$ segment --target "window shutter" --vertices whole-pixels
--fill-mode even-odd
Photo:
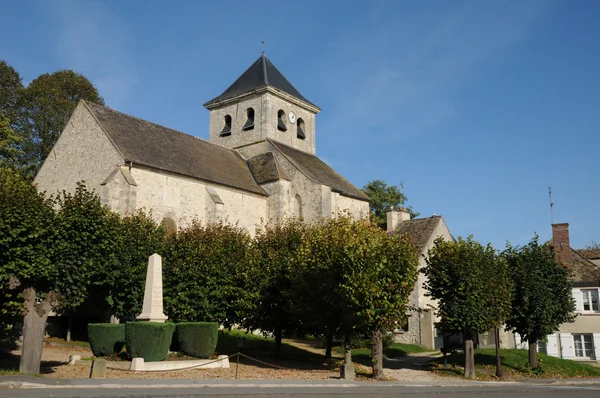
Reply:
[[[595,359],[596,359],[600,358],[600,333],[594,333],[593,336],[594,351],[595,355]]]
[[[574,298],[576,303],[575,308],[576,308],[575,312],[580,314],[583,310],[583,299],[581,290],[577,289],[572,289],[572,294]]]
[[[560,337],[562,357],[564,359],[574,359],[575,356],[574,351],[574,345],[573,338],[572,334],[568,333],[560,333],[559,335]]]
[[[558,343],[557,334],[547,335],[547,341],[548,339],[547,346],[547,354],[551,356],[558,357],[559,357]]]

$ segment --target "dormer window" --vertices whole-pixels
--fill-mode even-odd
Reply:
[[[221,137],[227,136],[231,135],[232,117],[230,115],[226,115],[224,118],[224,126],[222,130],[219,135]]]
[[[242,129],[244,131],[250,130],[254,129],[254,109],[252,108],[248,108],[247,111],[247,119]]]
[[[299,118],[297,121],[297,138],[300,139],[304,140],[306,137],[304,132],[305,126],[305,124],[302,118]]]
[[[277,125],[279,131],[287,131],[287,128],[285,124],[285,113],[283,110],[279,110],[278,112]]]

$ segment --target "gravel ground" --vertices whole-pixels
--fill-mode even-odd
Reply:
[[[237,371],[237,379],[252,379],[275,380],[279,379],[296,380],[323,380],[339,378],[339,366],[328,364],[292,363],[284,361],[271,360],[267,362],[289,369],[280,369],[261,364],[242,358]],[[92,352],[88,349],[81,347],[64,347],[46,344],[43,351],[42,366],[42,375],[49,378],[66,379],[73,379],[88,378],[90,373],[91,360],[89,365],[68,365],[69,355],[77,354],[84,358],[92,357]],[[135,372],[111,369],[107,369],[107,378],[118,379],[223,379],[230,380],[235,378],[237,364],[234,358],[230,358],[230,369],[191,369],[172,371],[148,372]],[[384,372],[387,380],[425,381],[434,380],[439,380],[440,376],[428,371],[420,369],[420,364],[429,359],[422,357],[417,356],[404,358],[400,361],[386,361]],[[370,368],[356,363],[357,380],[370,380]],[[18,368],[18,359],[19,351],[14,351],[14,360]]]

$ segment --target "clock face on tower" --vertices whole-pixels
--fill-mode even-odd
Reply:
[[[294,112],[289,112],[289,120],[291,123],[295,123],[296,119],[296,114],[295,116]]]

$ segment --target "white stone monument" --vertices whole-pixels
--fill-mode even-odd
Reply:
[[[145,285],[145,290],[142,313],[137,316],[137,320],[163,323],[168,317],[163,312],[162,275],[162,260],[160,255],[155,253],[149,257],[147,273]]]

